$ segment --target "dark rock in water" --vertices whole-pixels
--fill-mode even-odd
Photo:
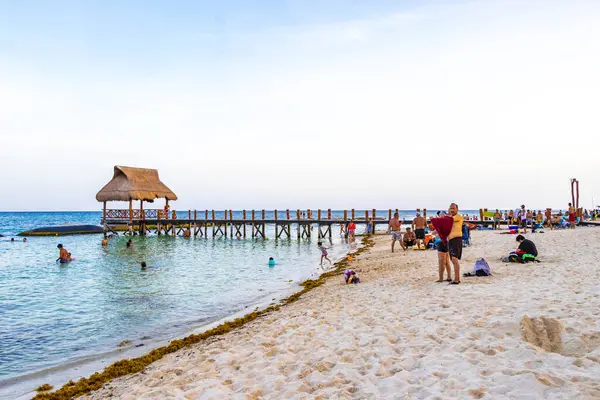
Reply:
[[[103,233],[103,228],[99,226],[91,225],[69,225],[65,226],[43,227],[19,233],[18,236],[61,236],[66,235],[89,234],[96,234]]]

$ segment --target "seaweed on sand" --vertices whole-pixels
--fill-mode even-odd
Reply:
[[[301,283],[302,289],[283,300],[280,305],[273,305],[261,310],[252,312],[234,320],[225,322],[214,328],[199,334],[192,334],[182,339],[174,340],[165,346],[157,348],[145,355],[137,358],[120,360],[107,367],[101,372],[97,372],[86,378],[82,378],[76,382],[70,381],[55,392],[38,393],[32,400],[64,400],[77,397],[99,389],[106,383],[117,378],[142,371],[147,366],[169,354],[186,347],[193,345],[213,336],[223,335],[252,321],[266,314],[279,310],[282,305],[293,303],[299,299],[302,295],[323,284],[331,277],[339,275],[345,270],[349,261],[345,258],[335,264],[333,269],[322,274],[315,280],[307,280]],[[358,256],[369,248],[373,246],[374,242],[366,236],[362,241],[363,246],[353,253],[354,257]],[[50,390],[52,386],[45,384],[40,387],[49,388],[43,390]]]

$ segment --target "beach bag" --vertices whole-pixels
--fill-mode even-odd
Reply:
[[[483,258],[477,260],[474,267],[474,271],[476,276],[490,276],[492,275],[491,270],[487,261]]]

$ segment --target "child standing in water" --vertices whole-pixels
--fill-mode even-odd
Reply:
[[[321,252],[321,267],[323,263],[323,259],[326,259],[331,264],[332,264],[331,260],[327,257],[328,255],[327,248],[324,247],[321,241],[318,242],[318,247]]]

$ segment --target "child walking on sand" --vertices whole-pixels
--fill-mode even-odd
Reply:
[[[331,260],[327,257],[328,255],[327,248],[324,247],[321,241],[318,242],[318,247],[321,252],[321,263],[320,261],[321,267],[323,263],[323,259],[326,259],[331,264],[332,264]]]

